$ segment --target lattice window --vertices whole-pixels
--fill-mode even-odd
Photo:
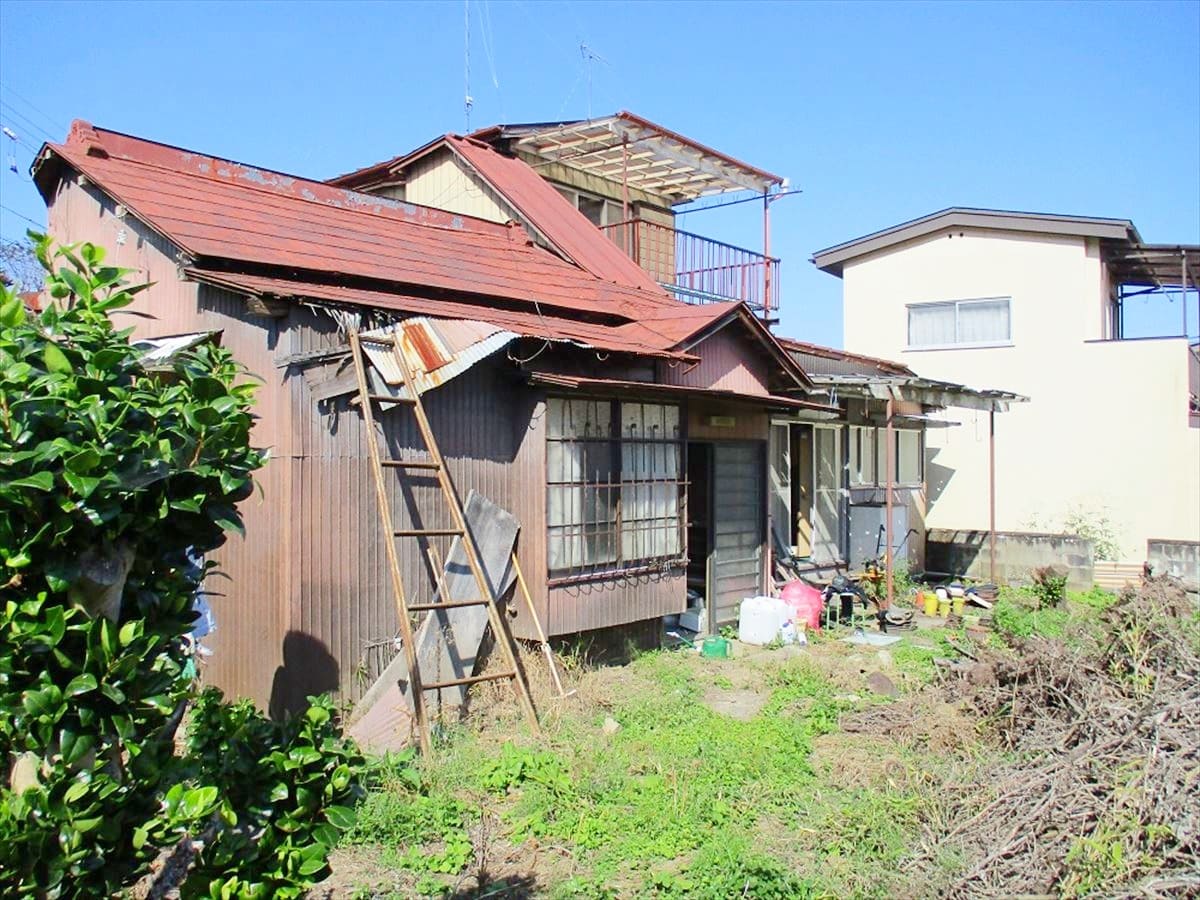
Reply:
[[[605,400],[549,398],[547,404],[548,557],[550,574],[561,578],[680,561],[684,551],[683,526],[684,488],[680,410],[676,405]]]

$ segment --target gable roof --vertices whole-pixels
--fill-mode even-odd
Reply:
[[[181,248],[185,273],[193,279],[249,294],[388,309],[400,312],[489,321],[521,335],[567,341],[607,351],[694,361],[687,342],[739,318],[775,356],[788,380],[806,388],[811,384],[756,317],[741,303],[692,306],[676,300],[652,282],[647,288],[607,281],[533,243],[518,223],[502,224],[370,195],[100,129],[77,119],[66,142],[44,145],[33,167],[34,178],[47,203],[67,170],[76,170],[142,222]],[[595,235],[599,243],[623,254],[580,214],[581,228],[568,217],[546,219],[561,239],[570,230]],[[576,212],[549,185],[545,186],[569,211]]]
[[[1130,220],[996,210],[960,207],[952,207],[817,251],[813,254],[812,261],[821,270],[840,277],[846,262],[906,241],[932,234],[946,228],[973,227],[1029,233],[1081,236],[1140,243],[1141,237]]]
[[[45,145],[33,167],[36,181],[47,200],[61,162],[91,179],[136,217],[172,241],[203,266],[217,259],[243,268],[270,267],[305,273],[309,280],[349,277],[371,286],[402,285],[411,290],[430,289],[492,299],[517,300],[564,312],[601,316],[617,324],[678,303],[659,288],[645,289],[604,281],[532,243],[523,229],[373,196],[111,132],[77,121],[66,143]]]
[[[409,153],[329,180],[329,184],[348,188],[365,189],[394,181],[410,165],[434,152],[444,149],[450,152],[507,202],[549,246],[597,277],[620,284],[658,293],[665,293],[652,277],[595,226],[571,203],[524,161],[502,153],[491,146],[473,138],[447,134]]]

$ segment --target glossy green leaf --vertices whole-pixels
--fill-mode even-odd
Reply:
[[[67,357],[59,347],[52,343],[48,343],[43,350],[43,361],[46,368],[49,372],[65,373],[69,373],[73,370]]]

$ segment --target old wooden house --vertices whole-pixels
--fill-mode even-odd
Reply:
[[[334,689],[354,699],[394,654],[397,626],[367,456],[365,428],[345,386],[346,329],[398,325],[427,385],[426,405],[459,494],[475,489],[512,512],[521,524],[518,555],[546,630],[557,635],[651,621],[687,608],[689,583],[703,598],[707,628],[735,619],[739,600],[763,589],[768,564],[767,445],[771,417],[798,411],[835,418],[840,412],[811,396],[812,382],[763,322],[771,274],[745,272],[740,284],[762,283],[757,307],[704,286],[704,303],[685,303],[647,268],[594,226],[581,202],[534,172],[522,153],[475,138],[446,137],[436,144],[490,193],[499,211],[485,216],[390,197],[252,167],[75,122],[65,143],[45,146],[33,168],[55,239],[103,244],[114,262],[154,283],[129,312],[140,337],[212,331],[260,379],[256,440],[272,452],[257,495],[245,503],[246,532],[218,551],[221,577],[210,582],[216,627],[208,680],[278,710],[295,709],[309,693]],[[747,181],[734,164],[669,139],[660,143],[673,162],[668,176],[698,192]],[[435,528],[434,484],[397,478],[390,499],[402,526]],[[419,446],[409,417],[385,415],[385,439],[399,456]],[[430,562],[416,542],[405,544],[402,563],[416,577]],[[517,636],[533,636],[530,618],[518,609],[512,625]],[[626,171],[644,161],[624,143]]]

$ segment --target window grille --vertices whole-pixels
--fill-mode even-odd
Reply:
[[[682,432],[678,405],[586,399],[548,398],[547,407],[548,566],[552,577],[569,577],[683,561],[684,480],[682,473]]]

